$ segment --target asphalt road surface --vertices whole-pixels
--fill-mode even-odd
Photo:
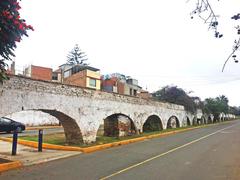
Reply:
[[[240,180],[240,121],[231,121],[231,122],[215,125],[204,128],[197,129],[165,137],[153,139],[109,149],[89,154],[83,154],[69,158],[54,161],[38,165],[26,167],[21,169],[6,172],[0,175],[0,180],[20,180],[18,179],[31,180],[40,179],[45,180],[49,179],[54,180],[92,180],[96,179],[141,180],[157,179],[158,180]]]
[[[44,134],[52,134],[64,132],[63,128],[48,128],[50,129],[45,129],[43,130]],[[26,130],[21,133],[18,133],[18,136],[23,136],[34,135],[38,135],[38,130]],[[8,133],[0,133],[0,137],[12,137],[13,135],[14,134]]]

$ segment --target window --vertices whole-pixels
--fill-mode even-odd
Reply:
[[[66,78],[70,76],[70,71],[65,71],[64,74],[64,78]]]
[[[133,93],[133,89],[130,88],[130,94],[132,97]]]
[[[137,96],[137,90],[134,89],[133,91],[133,95],[136,96]]]
[[[81,68],[78,66],[74,66],[72,69],[72,74],[75,74],[81,71]]]
[[[90,77],[89,82],[89,86],[94,87],[96,87],[96,79],[91,79]]]
[[[52,76],[52,80],[58,80],[58,74],[57,73],[53,73]]]

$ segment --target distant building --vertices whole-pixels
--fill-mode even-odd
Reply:
[[[118,73],[114,73],[114,74],[103,76],[102,77],[101,82],[101,86],[103,91],[112,92],[120,94],[133,96],[137,96],[138,92],[140,92],[141,88],[142,87],[138,86],[138,81],[135,79],[130,78]]]
[[[52,81],[55,82],[62,82],[62,71],[60,68],[52,72]]]
[[[104,77],[102,77],[101,82],[102,80],[101,84],[102,82],[101,87],[103,88],[100,88],[104,91],[108,92],[112,92],[120,94],[124,94],[124,86],[125,82],[121,80],[116,77],[113,77],[104,79]]]
[[[138,94],[139,97],[144,99],[148,99],[152,98],[152,94],[145,90],[140,90],[140,92]]]
[[[15,75],[15,62],[14,60],[10,66],[11,67],[7,69],[7,74]]]
[[[24,75],[33,79],[41,80],[52,81],[52,69],[50,68],[38,66],[30,65],[29,67],[25,68],[24,73]]]
[[[63,65],[59,67],[62,69],[62,79],[64,84],[66,84],[78,86],[85,87],[93,89],[100,90],[100,70],[91,66],[83,65],[77,64],[79,65]]]
[[[53,70],[52,77],[52,81],[55,82],[59,82],[63,83],[63,75],[64,71],[68,70],[74,66],[75,65],[67,64],[64,64],[60,65],[58,69],[54,71]]]
[[[137,96],[137,93],[142,89],[139,85],[138,87],[138,81],[135,79],[130,78],[126,80],[126,82],[124,90],[126,95],[135,96]]]

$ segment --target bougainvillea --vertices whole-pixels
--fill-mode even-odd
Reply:
[[[16,43],[21,41],[22,37],[24,36],[28,36],[27,33],[28,30],[34,30],[32,26],[26,24],[25,20],[20,17],[20,15],[19,11],[21,8],[18,0],[0,0],[0,81],[6,76],[4,76],[6,65],[6,60],[11,60],[15,55],[14,56],[14,51],[16,47]]]

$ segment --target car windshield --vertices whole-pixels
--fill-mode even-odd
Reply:
[[[10,119],[3,117],[2,118],[1,116],[0,121],[6,123],[11,123],[12,121]]]

